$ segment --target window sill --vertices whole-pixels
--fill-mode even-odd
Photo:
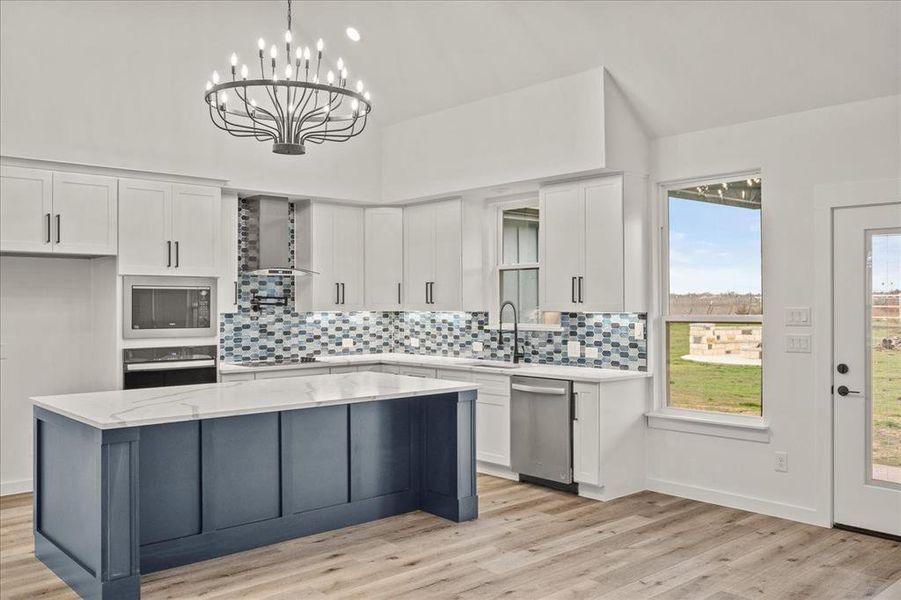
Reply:
[[[658,429],[765,443],[770,442],[770,424],[764,417],[756,417],[741,415],[731,415],[666,408],[646,413],[648,427]]]

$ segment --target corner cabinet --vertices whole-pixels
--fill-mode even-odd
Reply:
[[[219,188],[168,183],[160,181],[119,179],[119,274],[150,275],[219,276],[221,192]]]
[[[403,309],[403,267],[404,263],[403,248],[403,208],[378,207],[364,209],[365,233],[365,305],[367,310],[379,310],[396,311]]]
[[[38,254],[53,253],[95,256],[117,254],[117,231],[118,199],[116,179],[111,177],[6,166],[0,168],[0,251]]]
[[[621,175],[549,185],[540,189],[540,229],[539,252],[542,281],[540,289],[540,305],[543,310],[570,312],[620,312],[625,309],[624,288],[624,268],[623,181]]]
[[[450,311],[462,309],[462,205],[460,199],[455,199],[405,207],[403,228],[404,238],[404,305],[407,310],[445,310]]]
[[[296,312],[323,311],[354,311],[363,309],[364,295],[364,213],[363,208],[315,202],[304,202],[296,205],[295,220],[295,266],[316,271],[317,275],[296,278]]]

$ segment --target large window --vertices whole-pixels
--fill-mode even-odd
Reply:
[[[762,412],[762,341],[761,186],[760,177],[741,179],[668,190],[666,201],[665,283],[667,292],[664,312],[667,405],[675,408],[760,416]]]
[[[512,301],[517,308],[520,324],[524,324],[526,328],[547,325],[559,325],[559,312],[542,312],[539,308],[539,211],[536,200],[504,205],[499,208],[498,291],[499,289],[499,307],[506,301]],[[508,308],[503,315],[503,323],[512,323],[512,312]]]

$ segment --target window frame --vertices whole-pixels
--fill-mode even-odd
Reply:
[[[495,259],[493,267],[493,287],[494,291],[491,306],[492,313],[497,316],[490,320],[489,325],[507,331],[512,331],[515,325],[511,322],[501,322],[500,307],[501,275],[502,271],[527,270],[534,269],[538,271],[539,289],[541,284],[540,257],[541,247],[539,242],[538,251],[539,262],[508,265],[503,263],[504,239],[504,211],[520,208],[532,208],[540,210],[539,196],[537,192],[520,198],[500,201],[493,204],[495,211]],[[563,331],[562,326],[558,324],[530,323],[519,323],[517,328],[521,331]],[[539,309],[541,313],[547,312],[540,308],[540,293],[539,295]],[[539,214],[539,231],[540,229],[540,212]],[[512,315],[509,311],[505,315]]]
[[[761,315],[708,315],[700,316],[676,314],[670,314],[669,301],[670,290],[669,233],[669,197],[671,191],[697,186],[721,184],[722,182],[753,178],[765,179],[760,168],[707,177],[671,181],[658,183],[658,200],[656,206],[658,232],[657,239],[657,271],[655,275],[658,322],[655,328],[657,342],[654,354],[658,374],[655,397],[655,409],[648,413],[648,422],[651,427],[758,441],[768,441],[769,425],[766,418],[767,404],[765,400],[765,359],[761,364],[761,415],[750,415],[675,407],[669,404],[668,359],[669,344],[668,327],[670,323],[690,323],[694,322],[715,323],[759,323],[763,328],[766,309],[766,301]],[[763,203],[761,203],[761,298],[764,299],[764,250]]]

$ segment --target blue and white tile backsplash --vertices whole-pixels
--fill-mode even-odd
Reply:
[[[337,355],[353,353],[400,352],[446,356],[475,357],[510,360],[512,356],[512,332],[488,329],[488,312],[357,312],[297,313],[293,311],[294,277],[261,277],[242,274],[239,285],[239,308],[237,312],[223,315],[220,321],[220,357],[222,361],[235,362],[281,358],[287,359],[310,355]],[[520,342],[526,363],[567,365],[647,371],[647,341],[634,338],[635,324],[642,322],[646,331],[646,314],[626,313],[562,313],[560,331],[520,331]],[[242,201],[239,210],[239,263],[242,273],[248,257],[257,246],[249,236],[246,204]],[[288,297],[287,307],[264,307],[258,312],[251,311],[250,302],[254,294]],[[579,341],[583,347],[598,348],[598,359],[570,358],[566,351],[567,341]],[[293,258],[293,207],[290,213],[290,242]],[[342,342],[346,337],[354,340],[353,349],[343,349]],[[483,351],[473,351],[473,342],[482,342]],[[410,341],[415,338],[420,342],[417,348],[412,347]]]

